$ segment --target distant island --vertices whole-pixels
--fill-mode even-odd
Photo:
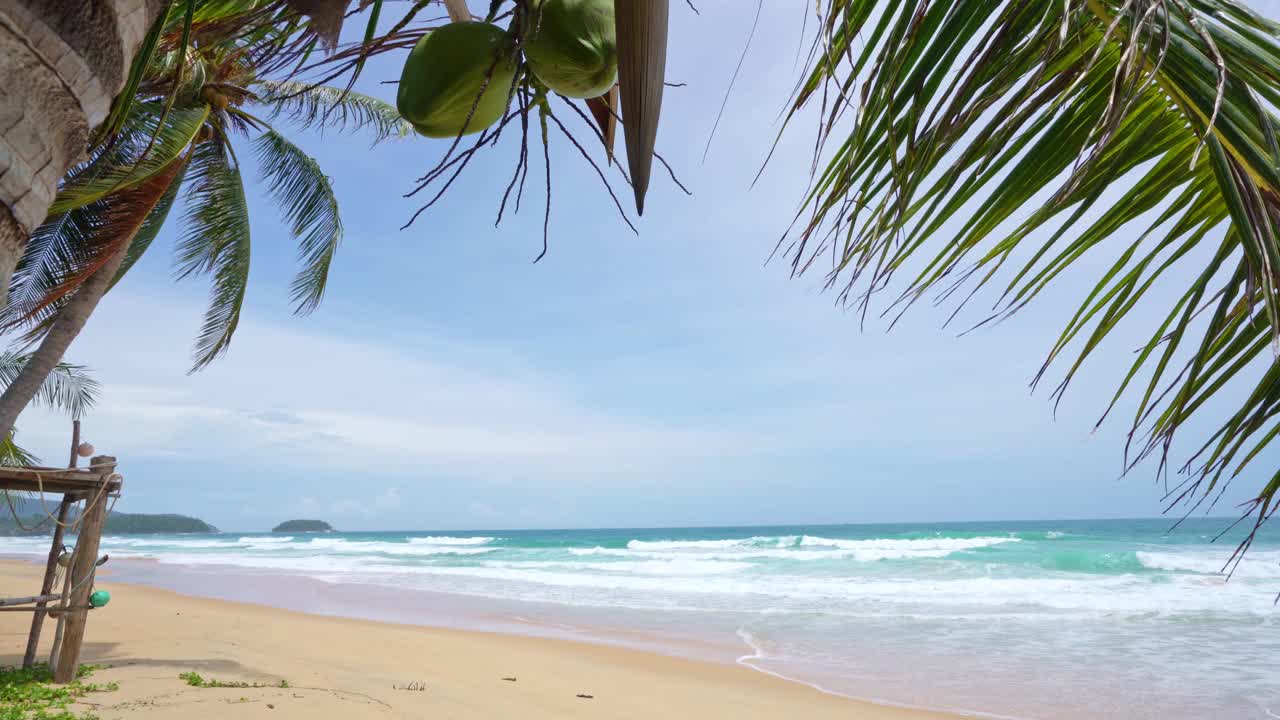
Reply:
[[[197,518],[178,514],[150,514],[113,512],[107,517],[103,532],[108,535],[123,534],[167,534],[190,533],[217,533],[217,528]],[[38,509],[39,503],[28,500],[16,508],[22,517],[21,524],[16,522],[6,506],[0,514],[0,536],[49,535],[53,524],[46,516],[44,509]],[[50,503],[49,510],[56,511],[57,503]]]
[[[114,512],[106,518],[104,529],[105,534],[187,533],[214,533],[219,532],[217,528],[197,518],[178,514],[143,514]]]
[[[272,529],[272,532],[297,532],[301,533],[320,532],[333,532],[334,528],[326,522],[318,520],[300,519],[284,521]]]

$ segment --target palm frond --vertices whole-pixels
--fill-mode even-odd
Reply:
[[[299,240],[298,254],[303,267],[291,284],[291,298],[295,304],[295,313],[304,314],[313,311],[323,298],[330,266],[341,241],[343,230],[336,197],[328,177],[324,174],[315,160],[274,130],[270,130],[259,137],[254,144],[264,180],[272,197],[280,207],[294,237]]]
[[[372,133],[374,144],[390,139],[407,137],[413,134],[413,127],[401,117],[394,106],[374,97],[329,86],[315,86],[293,81],[260,81],[257,85],[259,102],[271,108],[270,119],[284,118],[303,129],[317,128],[344,131],[366,130]]]
[[[226,352],[239,320],[248,281],[250,258],[250,228],[247,203],[239,167],[233,162],[222,138],[218,138],[197,144],[190,163],[184,232],[176,248],[176,273],[180,277],[211,275],[210,303],[194,348],[192,372],[201,369]]]
[[[54,289],[86,263],[96,252],[101,239],[100,229],[109,203],[105,200],[99,200],[79,207],[49,216],[33,233],[13,275],[10,288],[10,302],[0,313],[0,326],[7,330],[19,329],[32,319],[41,320],[40,313]]]
[[[58,313],[67,300],[122,243],[127,243],[127,254],[116,278],[116,283],[147,249],[163,225],[183,180],[186,166],[185,159],[179,158],[141,185],[133,185],[92,202],[50,216],[34,233],[15,271],[11,285],[12,302],[0,313],[0,329],[28,331],[28,339],[36,338]]]
[[[1082,258],[1113,247],[1119,256],[1094,286],[1049,353],[1040,376],[1074,346],[1075,357],[1054,393],[1059,398],[1081,366],[1173,267],[1208,260],[1146,340],[1116,394],[1116,401],[1139,377],[1144,377],[1130,434],[1134,447],[1126,468],[1154,454],[1165,467],[1176,432],[1228,383],[1257,383],[1243,405],[1181,467],[1189,478],[1169,495],[1172,502],[1208,503],[1279,432],[1280,370],[1269,353],[1280,337],[1280,148],[1274,111],[1280,94],[1280,45],[1275,24],[1228,0],[970,0],[952,3],[851,1],[830,3],[788,121],[805,105],[819,104],[818,149],[822,162],[793,227],[780,245],[799,275],[831,255],[827,284],[867,315],[875,298],[902,274],[906,278],[883,312],[897,316],[932,291],[943,301],[966,287],[962,308],[977,290],[1000,281],[997,304],[983,322],[999,321],[1023,307]],[[1275,508],[1276,482],[1270,482],[1251,507],[1261,523]],[[1115,236],[1132,228],[1132,238],[1117,248]]]
[[[39,458],[15,443],[16,430],[0,441],[0,467],[30,467],[39,465]],[[0,493],[15,493],[9,497],[17,504],[27,499],[15,491],[0,490]]]
[[[127,273],[148,250],[166,221],[185,179],[186,165],[184,165],[150,213],[128,247],[127,253],[111,285],[113,287],[120,282]]]
[[[210,112],[209,106],[204,103],[172,108],[166,115],[163,102],[134,103],[134,111],[128,124],[134,129],[125,136],[133,143],[120,142],[94,161],[74,170],[63,183],[50,209],[50,215],[58,215],[71,209],[84,206],[147,181],[170,167],[172,163],[184,154],[203,129]]]
[[[43,336],[72,296],[120,251],[128,252],[124,259],[136,259],[161,229],[187,166],[187,156],[182,156],[140,184],[132,184],[125,190],[112,193],[104,198],[51,217],[34,233],[14,276],[15,301],[0,314],[0,329],[23,332],[23,342],[32,342]],[[133,242],[141,242],[135,250]]]
[[[37,404],[67,413],[74,419],[78,419],[96,403],[101,389],[101,384],[90,375],[86,366],[59,362],[44,381],[33,400]],[[9,386],[30,359],[30,355],[12,350],[0,351],[0,389]]]

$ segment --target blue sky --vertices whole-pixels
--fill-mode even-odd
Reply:
[[[418,205],[401,196],[448,144],[419,137],[370,149],[361,136],[294,134],[335,180],[347,233],[322,308],[310,318],[291,317],[286,292],[295,266],[292,243],[260,185],[252,184],[255,256],[245,318],[226,358],[197,375],[185,375],[208,288],[199,281],[172,282],[173,221],[138,268],[107,299],[67,358],[91,366],[106,386],[101,406],[85,420],[87,438],[122,459],[127,484],[120,510],[194,513],[227,530],[260,530],[295,515],[323,517],[343,529],[690,525],[1147,516],[1162,509],[1151,467],[1119,479],[1125,415],[1090,433],[1132,349],[1113,343],[1082,373],[1054,418],[1046,391],[1031,395],[1026,385],[1105,257],[1092,258],[1011,322],[961,338],[940,327],[947,311],[921,306],[889,335],[877,320],[860,333],[856,315],[837,308],[818,275],[792,280],[784,262],[764,263],[799,201],[808,167],[809,126],[787,137],[759,185],[750,189],[792,82],[801,18],[790,3],[770,2],[705,164],[701,154],[752,19],[741,0],[701,0],[699,17],[675,2],[669,79],[689,86],[668,90],[659,146],[695,195],[687,198],[658,170],[638,238],[625,227],[591,171],[564,138],[552,136],[553,200],[551,250],[541,263],[542,167],[535,161],[522,213],[493,228],[494,214],[517,152],[507,141],[479,158],[442,202],[404,231],[398,229]],[[53,463],[65,457],[69,420],[31,410],[19,422],[21,441]],[[371,62],[363,88],[391,100],[400,57]],[[1245,498],[1245,482],[1228,499]]]

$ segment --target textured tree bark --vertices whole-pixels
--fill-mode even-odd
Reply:
[[[0,395],[0,432],[7,436],[20,414],[32,400],[47,377],[80,332],[115,278],[131,244],[147,218],[170,186],[184,170],[188,159],[184,157],[171,162],[167,169],[134,187],[119,193],[114,211],[108,211],[98,231],[110,237],[111,247],[103,250],[103,263],[76,289],[60,309],[35,351],[31,353],[13,380]]]
[[[59,312],[57,318],[13,381],[0,396],[0,426],[11,430],[18,416],[35,395],[41,385],[82,329],[108,289],[127,253],[128,245],[126,241],[102,267],[81,286]]]
[[[122,87],[134,54],[159,11],[162,0],[6,0],[0,4],[0,308],[6,305],[11,276],[32,231],[44,220],[57,189],[57,182],[69,167],[84,156],[89,132],[107,117],[113,97]]]

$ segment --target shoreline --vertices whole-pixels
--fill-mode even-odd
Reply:
[[[751,665],[752,652],[728,662],[684,657],[593,640],[544,637],[510,631],[463,629],[316,613],[242,601],[211,598],[124,580],[118,566],[98,584],[114,591],[116,602],[91,616],[82,662],[111,664],[94,681],[119,681],[121,691],[92,698],[102,718],[143,715],[145,710],[182,707],[181,717],[217,719],[227,711],[209,699],[239,702],[273,713],[269,717],[423,717],[430,713],[460,718],[709,717],[771,718],[792,716],[876,720],[953,720],[966,715],[904,707],[852,698]],[[20,662],[29,614],[7,612],[0,620],[0,665]],[[292,688],[219,689],[187,687],[176,674],[193,670],[220,680],[277,683],[286,679]],[[26,559],[1,559],[0,581],[6,589],[38,585],[41,568]],[[429,690],[414,693],[396,688],[423,681]]]

